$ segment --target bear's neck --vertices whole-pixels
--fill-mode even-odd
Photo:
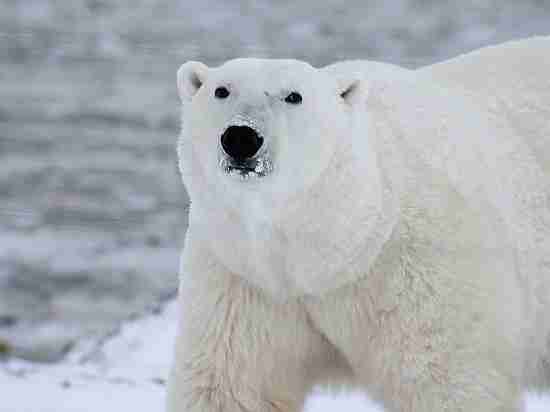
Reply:
[[[247,280],[279,301],[302,296],[318,296],[366,276],[388,238],[397,220],[398,212],[397,194],[393,178],[381,162],[384,150],[379,152],[372,141],[367,148],[363,143],[356,144],[350,143],[339,148],[326,169],[313,184],[304,191],[285,201],[284,205],[273,205],[270,213],[251,213],[250,208],[233,208],[220,210],[204,204],[191,207],[190,222],[194,232],[230,272]]]
[[[285,255],[278,258],[285,261],[286,274],[297,295],[321,295],[367,275],[368,270],[376,259],[397,221],[399,204],[393,177],[381,167],[377,149],[372,141],[370,146],[350,144],[342,147],[334,156],[330,165],[313,186],[290,201],[285,209],[285,214],[276,221],[274,231],[280,231],[288,246],[280,251]]]

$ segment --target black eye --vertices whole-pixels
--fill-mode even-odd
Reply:
[[[285,102],[296,105],[301,103],[302,101],[302,96],[297,92],[291,92],[284,100],[286,101]]]
[[[220,99],[224,99],[228,97],[230,93],[228,89],[225,87],[222,86],[215,89],[215,97]]]

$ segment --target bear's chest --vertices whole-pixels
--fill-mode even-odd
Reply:
[[[230,272],[243,278],[273,296],[285,299],[292,297],[317,294],[353,280],[363,274],[366,262],[356,265],[352,262],[368,260],[377,253],[378,244],[364,234],[369,233],[373,223],[369,220],[353,219],[327,221],[319,218],[315,212],[301,213],[283,222],[248,214],[244,210],[221,219],[219,214],[211,219],[219,219],[216,225],[203,225],[210,228],[215,227],[215,231],[210,230],[208,234],[208,243],[217,257]],[[385,236],[382,232],[376,231],[376,242],[382,243]]]
[[[297,268],[310,260],[316,245],[320,244],[319,239],[306,241],[292,236],[288,228],[282,227],[269,220],[252,218],[248,216],[234,216],[220,223],[216,235],[211,237],[211,244],[217,256],[231,272],[245,278],[253,284],[275,296],[284,296],[295,295],[299,289],[298,282]],[[311,271],[319,272],[320,267],[312,267]]]

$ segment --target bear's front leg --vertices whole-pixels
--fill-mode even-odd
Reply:
[[[491,237],[491,227],[471,213],[468,220],[450,208],[448,213],[458,217],[458,222],[452,225],[454,216],[444,217],[442,226],[434,226],[434,219],[424,222],[416,215],[417,226],[405,225],[396,229],[376,263],[364,279],[311,302],[308,307],[313,322],[348,360],[360,385],[384,405],[387,412],[518,412],[524,411],[521,393],[524,347],[524,318],[522,292],[516,271],[514,252],[500,241],[505,235]]]
[[[425,294],[421,304],[413,299],[414,288],[423,286],[410,283],[407,290],[398,290],[400,303],[382,300],[389,294],[382,292],[371,282],[368,288],[355,287],[341,290],[321,302],[310,306],[313,320],[348,360],[357,378],[356,384],[363,387],[375,399],[382,403],[386,412],[524,412],[521,388],[521,356],[514,333],[503,332],[492,316],[483,313],[484,304],[480,299],[491,300],[488,295],[479,294],[480,300],[464,299],[470,305],[463,305],[449,296],[441,300],[437,296]],[[503,314],[501,322],[505,322],[510,310],[515,309],[515,301],[498,307]],[[514,319],[510,316],[510,328],[514,327]],[[433,305],[429,301],[435,297]]]
[[[300,304],[296,302],[280,304],[273,301],[267,296],[238,277],[227,272],[212,255],[204,250],[199,250],[188,241],[182,262],[182,280],[180,286],[180,322],[174,364],[168,396],[168,411],[173,412],[245,412],[281,412],[301,410],[304,399],[327,360],[331,358],[327,345],[320,336],[310,329],[305,313]]]

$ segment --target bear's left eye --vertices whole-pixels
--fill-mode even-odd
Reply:
[[[286,103],[295,104],[293,105],[301,104],[302,100],[302,97],[300,93],[296,92],[292,92],[288,95],[287,95],[285,99],[284,99]]]

